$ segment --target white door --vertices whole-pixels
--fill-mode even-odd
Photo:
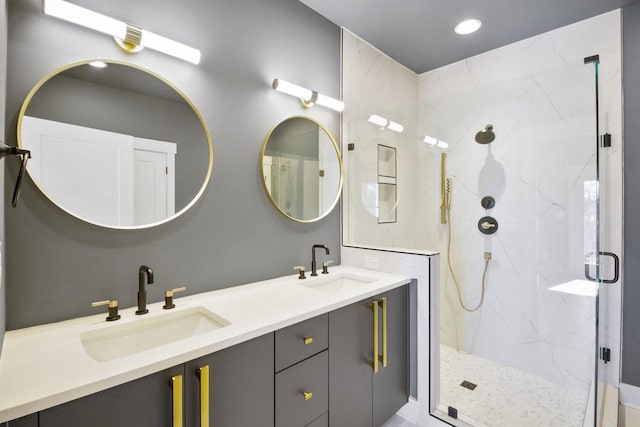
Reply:
[[[133,223],[132,153],[133,149],[133,137],[116,133],[58,122],[25,116],[22,128],[22,142],[32,153],[32,158],[28,165],[29,173],[47,195],[61,207],[77,216],[94,223],[126,226]]]
[[[175,214],[175,157],[177,150],[175,143],[138,138],[134,138],[134,148],[133,152],[134,162],[133,182],[134,192],[134,225],[147,224],[163,220]]]

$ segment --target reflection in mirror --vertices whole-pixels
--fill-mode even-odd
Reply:
[[[107,67],[97,68],[87,61],[63,67],[41,80],[29,94],[22,107],[18,123],[18,145],[32,151],[33,157],[28,166],[30,176],[43,193],[65,211],[87,222],[110,228],[142,228],[163,223],[181,214],[194,204],[205,188],[211,173],[212,151],[210,136],[202,117],[185,95],[170,83],[152,72],[123,62],[105,61]]]
[[[342,185],[341,160],[338,146],[331,134],[322,124],[309,117],[296,116],[286,119],[274,127],[267,136],[262,147],[261,166],[264,187],[272,202],[278,210],[291,219],[301,222],[311,222],[319,220],[330,212],[338,201]]]

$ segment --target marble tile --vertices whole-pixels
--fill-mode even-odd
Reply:
[[[567,388],[583,390],[594,380],[595,299],[549,291],[554,286],[584,278],[584,254],[595,250],[596,190],[600,189],[600,250],[622,253],[622,128],[620,10],[536,36],[417,76],[353,34],[343,33],[343,98],[348,106],[343,116],[343,144],[355,143],[356,151],[345,151],[345,187],[343,207],[343,229],[345,244],[430,250],[440,253],[436,293],[421,315],[432,320],[439,342],[515,370]],[[376,150],[379,143],[398,149],[398,194],[397,223],[377,224],[377,175]],[[610,348],[619,355],[621,299],[621,283],[600,287],[600,344]],[[600,54],[600,131],[612,133],[612,147],[600,151],[600,187],[595,187],[595,151],[594,66],[583,64],[584,57]],[[447,175],[452,181],[451,229],[440,223],[440,168],[442,152],[419,141],[426,134],[447,142]],[[493,253],[487,276],[484,306],[476,313],[462,311],[447,262],[450,232],[451,265],[460,283],[463,301],[470,305],[480,302],[485,251]],[[403,135],[383,131],[367,122],[368,114],[381,114],[406,126]],[[617,385],[620,361],[615,356],[610,364],[599,364],[600,380]],[[477,220],[488,213],[499,221],[499,231],[489,238],[478,231]],[[494,127],[497,139],[487,146],[474,143],[474,134],[490,122]],[[496,198],[497,205],[487,213],[479,201],[488,194]],[[603,259],[603,277],[612,275],[611,261]]]
[[[441,348],[441,386],[439,401],[439,408],[446,413],[448,405],[458,409],[459,417],[470,420],[472,425],[484,425],[494,427],[582,427],[590,387],[574,388],[560,384],[469,354],[460,353],[444,344]],[[472,391],[459,385],[465,380],[474,383],[477,387]]]

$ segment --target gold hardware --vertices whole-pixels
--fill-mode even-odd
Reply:
[[[379,301],[375,300],[372,305],[373,311],[373,367],[374,373],[378,374],[379,366],[379,359],[378,336],[378,307]]]
[[[105,300],[91,303],[91,307],[96,307],[106,305],[108,305],[108,316],[106,317],[106,321],[115,321],[120,319],[122,317],[118,313],[118,300]]]
[[[131,54],[139,52],[144,48],[141,44],[142,34],[142,29],[132,24],[126,23],[126,33],[124,39],[114,36],[114,39],[119,48],[126,53]]]
[[[381,300],[382,312],[382,355],[381,359],[383,367],[387,367],[387,298],[383,297]]]
[[[186,287],[181,287],[179,288],[175,288],[171,290],[167,290],[165,293],[165,296],[168,297],[173,297],[174,293],[179,292],[185,291],[186,289]]]
[[[92,308],[93,307],[96,307],[104,305],[108,305],[109,308],[114,308],[118,307],[118,301],[116,300],[103,300],[105,301],[100,301],[91,303]]]
[[[446,153],[441,153],[441,203],[440,207],[441,215],[441,224],[447,224],[446,213],[447,208],[446,203],[446,188],[445,190],[446,184],[445,172],[446,162]]]
[[[491,223],[487,221],[486,221],[482,223],[481,226],[484,230],[487,230],[491,228],[493,228],[497,225]]]
[[[304,344],[307,345],[313,343],[313,338],[311,337],[307,337],[309,338],[304,338]]]
[[[198,368],[196,372],[198,377],[200,381],[200,427],[210,427],[209,420],[210,416],[209,409],[210,402],[209,389],[209,366],[205,364],[205,366]]]
[[[172,391],[173,411],[172,418],[173,422],[172,427],[183,427],[183,375],[172,376],[170,382],[172,387]]]
[[[313,393],[311,392],[303,392],[304,400],[306,401],[311,399],[312,397],[313,399]]]

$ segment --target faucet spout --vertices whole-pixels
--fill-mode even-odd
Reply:
[[[325,245],[319,244],[314,244],[312,247],[312,262],[311,269],[312,271],[311,276],[317,276],[317,266],[315,253],[315,249],[324,249],[327,256],[328,255],[330,254],[329,248]]]
[[[137,296],[138,298],[138,309],[136,312],[137,315],[140,315],[148,313],[148,309],[146,307],[146,285],[154,283],[154,275],[153,270],[149,267],[145,265],[141,265],[139,269],[139,287]]]

